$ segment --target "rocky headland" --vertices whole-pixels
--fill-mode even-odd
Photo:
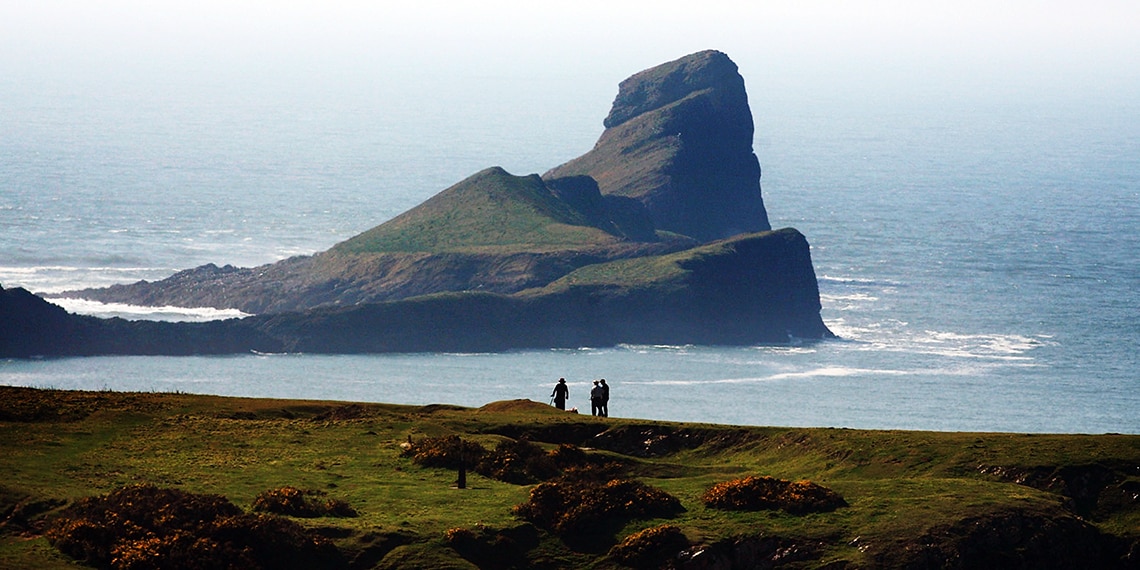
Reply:
[[[488,351],[532,347],[601,346],[625,343],[750,344],[832,336],[819,317],[819,294],[806,238],[793,228],[771,231],[760,189],[760,166],[752,148],[753,124],[744,84],[735,64],[723,52],[703,51],[641,72],[623,81],[595,148],[543,175],[515,176],[496,166],[478,172],[401,215],[317,254],[251,268],[207,265],[183,271],[163,280],[64,293],[59,296],[150,306],[210,307],[241,310],[256,316],[201,324],[142,323],[81,317],[40,305],[22,290],[4,290],[0,310],[6,324],[0,335],[0,356],[67,354],[183,354],[258,351],[357,352],[464,350]]]

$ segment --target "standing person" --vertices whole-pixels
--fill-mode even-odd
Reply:
[[[590,393],[591,406],[592,416],[600,416],[602,407],[603,389],[600,387],[598,379],[593,382],[594,386]]]
[[[561,410],[565,410],[565,404],[568,397],[568,387],[564,378],[560,378],[551,395],[557,408]]]
[[[608,404],[610,393],[609,387],[604,378],[600,380],[600,385],[602,392],[601,415],[608,418]]]

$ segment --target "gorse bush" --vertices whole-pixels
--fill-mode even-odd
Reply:
[[[477,443],[465,440],[456,435],[438,437],[428,437],[404,447],[403,455],[411,458],[414,463],[420,466],[452,469],[471,468],[486,454],[486,449]]]
[[[304,528],[289,520],[271,516],[246,514],[223,497],[216,495],[197,495],[174,489],[162,489],[147,484],[122,488],[104,496],[81,499],[63,511],[46,534],[49,542],[67,555],[97,567],[120,570],[183,569],[249,569],[295,567],[338,568],[344,565],[338,550],[322,538],[310,536]]]
[[[781,509],[794,514],[831,511],[847,505],[846,501],[834,491],[808,481],[793,482],[776,478],[752,476],[716,484],[703,495],[702,500],[706,506],[726,510],[772,510]]]
[[[542,483],[532,489],[528,501],[515,507],[514,514],[539,526],[560,534],[582,534],[600,525],[609,525],[636,518],[651,518],[671,516],[683,509],[676,498],[663,491],[634,480],[614,479],[606,482],[561,480]]]
[[[356,517],[358,513],[345,501],[331,498],[324,498],[327,493],[317,490],[303,490],[290,486],[286,486],[261,492],[253,501],[252,510],[296,517],[310,518],[319,517]]]
[[[620,543],[611,548],[608,554],[610,558],[623,565],[635,568],[661,568],[667,560],[689,547],[689,541],[678,527],[670,525],[662,525],[637,532],[628,536]]]
[[[494,450],[484,455],[476,466],[475,471],[480,474],[497,480],[515,484],[529,484],[555,477],[559,474],[559,468],[552,456],[537,445],[525,440],[502,440]]]

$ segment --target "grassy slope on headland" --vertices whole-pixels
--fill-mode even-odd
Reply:
[[[817,546],[817,553],[800,568],[844,560],[862,567],[889,564],[891,552],[959,532],[971,521],[1035,518],[1050,521],[1078,517],[1135,549],[1140,532],[1140,436],[965,433],[717,426],[574,415],[526,400],[491,404],[480,409],[233,398],[176,394],[53,391],[0,386],[0,567],[61,568],[74,565],[37,534],[62,503],[140,482],[224,496],[246,510],[261,491],[286,486],[320,490],[349,503],[360,515],[354,518],[301,519],[371,568],[372,563],[462,567],[466,563],[444,540],[446,529],[508,529],[524,523],[511,515],[511,507],[527,500],[530,487],[494,481],[470,472],[466,491],[454,488],[455,471],[419,467],[401,455],[401,442],[452,433],[492,448],[507,436],[525,434],[545,447],[568,441],[621,459],[631,465],[631,476],[678,497],[685,510],[670,520],[631,521],[613,535],[596,537],[595,544],[570,543],[544,533],[527,555],[533,565],[552,567],[614,567],[604,556],[608,547],[629,533],[668,522],[681,528],[692,543],[710,544],[727,537],[764,535]],[[752,474],[819,483],[841,494],[850,506],[827,513],[792,515],[782,511],[724,512],[705,507],[699,498],[713,484]]]

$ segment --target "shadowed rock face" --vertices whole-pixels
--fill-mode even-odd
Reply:
[[[706,50],[641,72],[623,81],[605,123],[606,129],[592,151],[544,174],[546,180],[585,175],[595,179],[603,195],[628,197],[640,201],[648,210],[657,229],[683,234],[706,242],[742,233],[770,229],[760,190],[760,166],[752,148],[754,128],[743,80],[734,64],[724,53]]]

